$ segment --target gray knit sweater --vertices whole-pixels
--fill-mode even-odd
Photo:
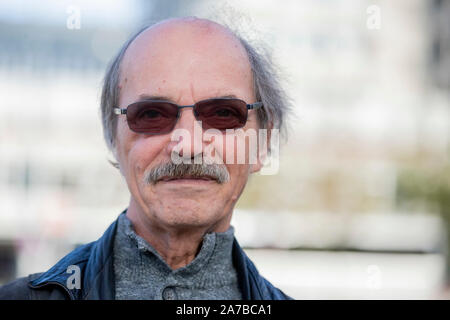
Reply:
[[[131,299],[164,300],[187,299],[191,300],[200,299],[221,299],[225,300],[242,298],[237,281],[237,274],[232,262],[232,257],[231,253],[234,236],[234,230],[232,226],[224,233],[209,233],[204,236],[201,248],[195,259],[187,265],[176,270],[172,270],[153,247],[142,238],[135,233],[130,220],[123,213],[119,218],[118,227],[114,243],[114,266],[116,299],[120,300]]]

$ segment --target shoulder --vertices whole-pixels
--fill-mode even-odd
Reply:
[[[76,288],[71,288],[67,287],[67,281],[77,273],[77,278],[83,282],[83,290],[88,289],[96,285],[99,279],[99,274],[104,273],[106,264],[111,265],[111,260],[113,240],[117,223],[116,219],[98,240],[77,247],[66,255],[48,270],[46,272],[33,274],[26,277],[19,278],[0,287],[0,300],[18,300],[41,299],[45,300],[64,299],[80,299],[82,292]],[[106,283],[102,288],[103,291],[110,288],[110,284]],[[111,274],[112,267],[105,270]],[[109,279],[107,274],[104,278]],[[76,265],[77,269],[73,268]]]
[[[28,284],[31,280],[38,277],[41,273],[33,274],[26,277],[22,277],[0,286],[0,300],[31,300],[31,290]]]
[[[69,253],[48,271],[39,273],[30,274],[29,276],[21,277],[10,282],[0,286],[0,300],[24,300],[47,299],[62,299],[65,295],[56,285],[49,286],[43,285],[49,282],[56,282],[52,277],[58,277],[59,274],[67,272],[65,270],[61,271],[65,264],[74,264],[79,263],[84,260],[87,253],[89,253],[90,244],[86,245],[83,245]]]
[[[294,299],[287,295],[281,290],[275,286],[261,275],[252,261],[246,256],[248,272],[249,274],[249,278],[251,279],[250,283],[251,283],[257,287],[261,297],[261,299],[268,300],[290,300]]]
[[[290,300],[291,298],[273,285],[261,275],[254,264],[240,246],[235,238],[233,246],[233,256],[236,269],[238,273],[238,277],[240,280],[240,286],[243,293],[244,299],[257,300]]]

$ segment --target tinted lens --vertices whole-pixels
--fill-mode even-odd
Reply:
[[[178,111],[178,107],[174,104],[168,102],[150,101],[141,101],[129,105],[127,109],[127,119],[130,129],[139,133],[158,134],[167,133],[171,131],[176,123]]]
[[[208,100],[200,101],[195,105],[194,110],[197,116],[197,119],[202,121],[202,125],[210,128],[214,128],[220,130],[240,128],[244,126],[247,120],[248,111],[246,102],[238,99],[210,99]]]

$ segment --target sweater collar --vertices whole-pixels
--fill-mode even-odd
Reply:
[[[179,275],[188,276],[197,273],[208,264],[218,262],[232,264],[232,250],[234,238],[234,229],[231,225],[228,230],[224,232],[211,232],[204,235],[200,250],[194,259],[187,265],[173,271],[168,264],[164,260],[154,247],[136,233],[131,222],[125,214],[121,214],[119,218],[116,243],[122,248],[114,248],[119,251],[126,248],[130,250],[132,247],[135,251],[136,257],[139,255],[153,255],[156,259],[158,266],[163,272],[169,274],[171,273]]]

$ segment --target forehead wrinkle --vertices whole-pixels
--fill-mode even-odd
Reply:
[[[134,102],[138,102],[147,100],[166,101],[178,104],[176,99],[173,99],[168,96],[153,95],[147,94],[141,94],[137,97],[140,98]],[[238,99],[240,98],[233,94],[226,94],[222,95],[218,94],[216,95],[212,95],[208,97],[194,100],[193,99],[194,103],[204,100],[209,99],[214,99],[233,98]]]

